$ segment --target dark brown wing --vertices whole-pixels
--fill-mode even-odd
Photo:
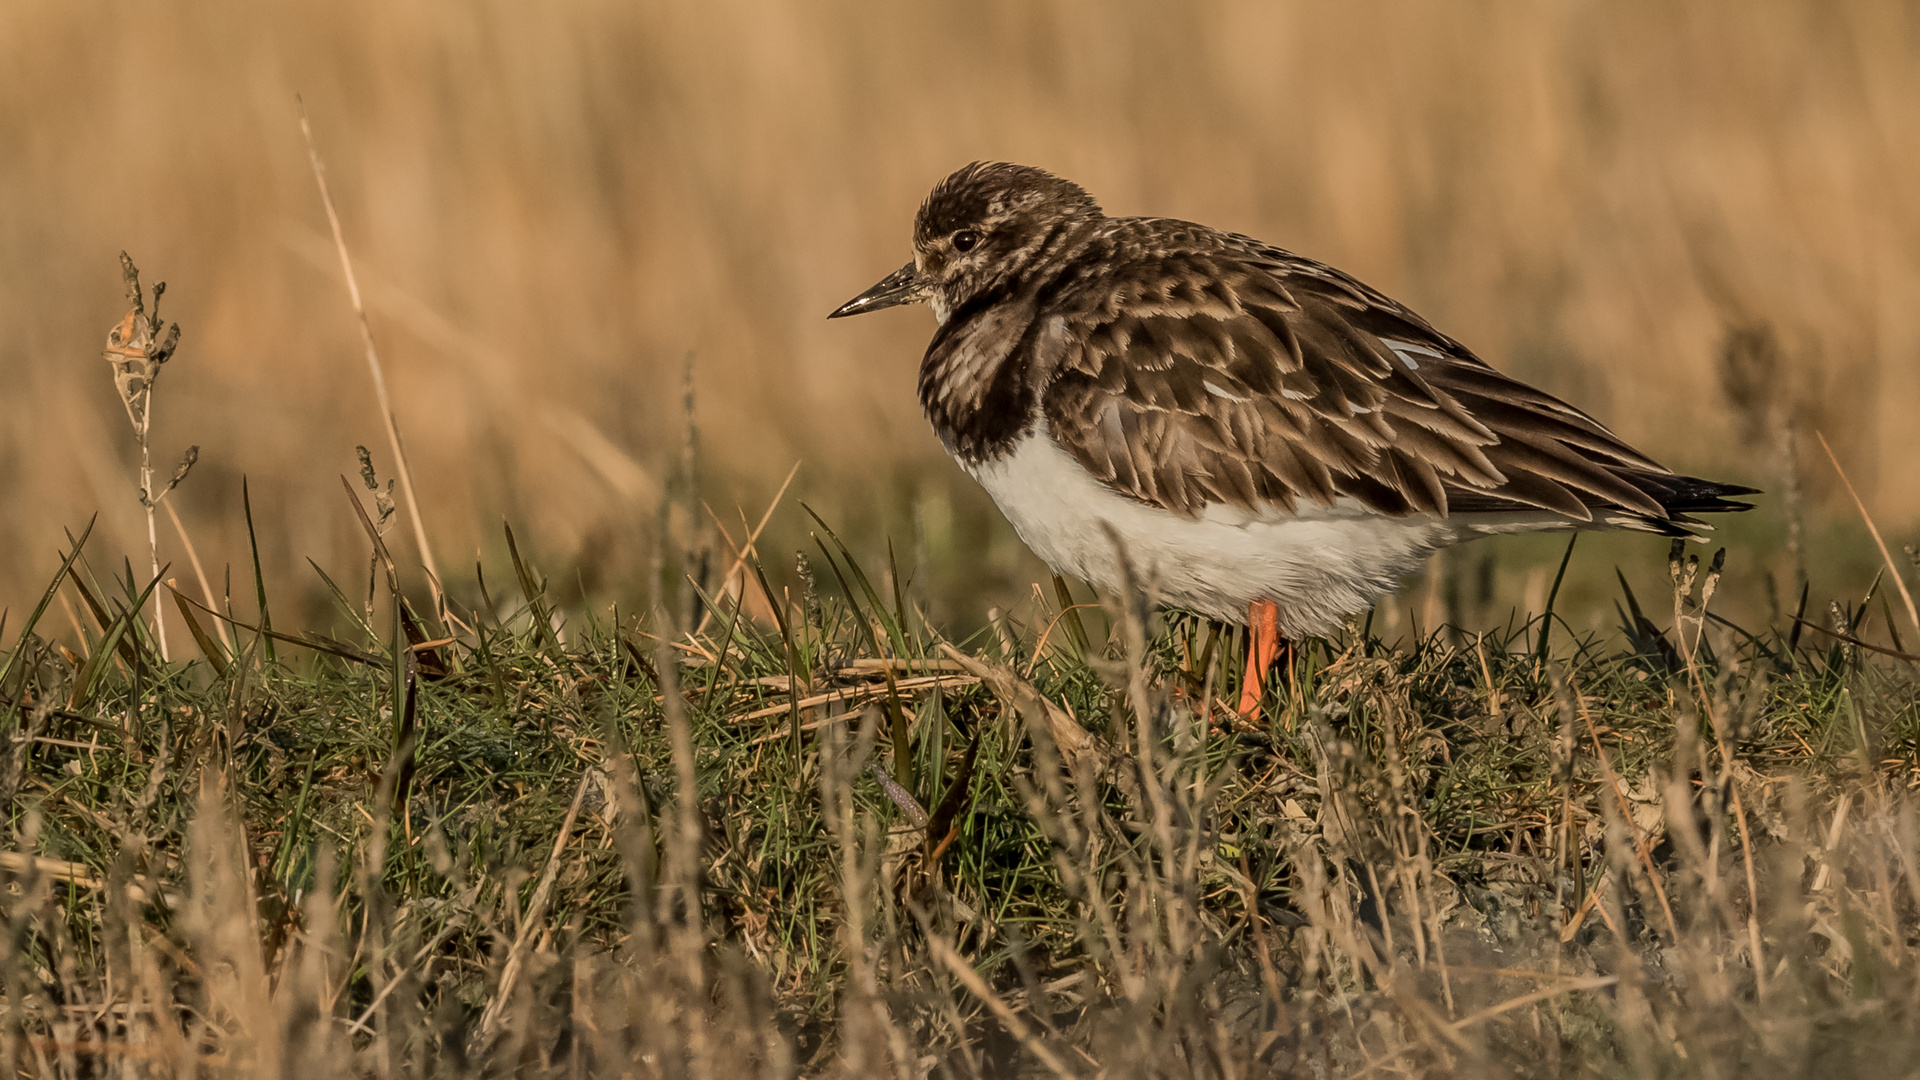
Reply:
[[[1595,420],[1551,396],[1500,374],[1412,312],[1333,269],[1249,242],[1245,251],[1162,256],[1128,268],[1128,281],[1098,283],[1125,301],[1103,305],[1062,304],[1061,354],[1041,403],[1055,438],[1095,477],[1139,501],[1192,515],[1213,504],[1291,510],[1303,501],[1329,505],[1344,495],[1388,515],[1548,511],[1578,524],[1595,518],[1673,533],[1687,511],[1745,509],[1721,497],[1747,491],[1675,475],[1625,444]]]

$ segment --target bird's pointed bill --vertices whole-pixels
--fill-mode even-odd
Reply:
[[[910,262],[835,310],[827,317],[836,318],[860,314],[909,303],[922,302],[931,295],[931,287],[919,277],[915,262]]]

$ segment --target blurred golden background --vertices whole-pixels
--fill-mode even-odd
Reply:
[[[914,369],[933,324],[924,309],[829,324],[824,313],[906,259],[911,215],[934,180],[971,159],[1016,159],[1080,180],[1114,213],[1177,216],[1249,233],[1339,265],[1414,307],[1495,363],[1582,405],[1675,469],[1781,489],[1783,431],[1794,424],[1816,586],[1859,587],[1817,556],[1858,525],[1812,432],[1824,432],[1892,541],[1920,522],[1920,5],[1892,0],[1719,0],[1715,2],[1173,3],[998,0],[892,5],[787,0],[548,4],[59,0],[0,6],[0,607],[28,607],[53,571],[62,531],[100,512],[95,565],[146,564],[132,440],[99,350],[124,309],[117,253],[171,286],[164,308],[185,334],[158,387],[153,448],[163,474],[191,442],[202,457],[173,498],[212,575],[248,576],[240,480],[248,476],[271,591],[323,597],[306,557],[346,579],[365,572],[365,546],[338,484],[365,443],[384,478],[394,469],[296,118],[296,92],[312,116],[417,477],[426,532],[450,583],[469,582],[476,551],[498,564],[505,517],[562,591],[643,600],[659,564],[661,506],[694,458],[699,493],[738,539],[797,461],[803,465],[760,550],[781,571],[806,534],[805,500],[864,552],[896,551],[937,614],[975,626],[988,603],[1019,595],[1038,570],[987,501],[947,460],[917,412]],[[1737,524],[1735,567],[1787,579],[1780,498]],[[1498,570],[1499,588],[1536,592],[1557,540]],[[160,556],[190,580],[178,539],[162,518]],[[698,438],[689,456],[682,381],[690,363]],[[1639,538],[1630,556],[1664,574],[1660,543]],[[404,520],[389,538],[417,567]],[[669,548],[702,519],[681,513]]]

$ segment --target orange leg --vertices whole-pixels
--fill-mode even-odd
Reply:
[[[1247,660],[1238,712],[1246,720],[1257,720],[1267,674],[1280,654],[1285,643],[1278,628],[1278,609],[1274,601],[1256,600],[1249,605],[1248,618],[1249,639]]]

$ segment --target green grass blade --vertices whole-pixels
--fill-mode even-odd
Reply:
[[[1787,644],[1787,654],[1790,660],[1796,657],[1810,594],[1810,582],[1803,582],[1795,613],[1790,626]]]
[[[417,750],[419,743],[417,716],[419,669],[412,653],[403,653],[401,691],[396,703],[392,758],[387,771],[392,776],[390,793],[381,803],[396,812],[403,814],[412,780],[417,770]]]
[[[891,743],[894,753],[896,771],[899,775],[900,781],[910,792],[917,790],[916,771],[910,740],[910,727],[901,704],[895,672],[889,667],[883,671],[886,681]]]
[[[830,570],[838,583],[849,607],[854,625],[864,640],[870,655],[877,657],[883,655],[874,631],[872,621],[868,619],[849,583],[834,557],[816,534],[812,538],[826,560]]]
[[[69,575],[75,563],[79,558],[86,542],[97,520],[96,514],[73,544],[72,551],[63,561],[61,566],[36,606],[26,620],[17,638],[15,647],[8,657],[5,666],[0,668],[0,695],[6,694],[6,687],[33,630],[57,594],[59,588]],[[9,699],[7,713],[11,717],[13,701]]]
[[[259,632],[263,635],[262,654],[268,665],[276,661],[274,646],[275,635],[271,631],[272,624],[257,538],[250,502],[250,492],[247,479],[243,475],[243,512],[247,528],[250,553],[255,580],[259,617]]]
[[[220,645],[209,636],[179,592],[170,588],[176,607],[202,654],[220,677],[227,676],[229,669],[229,661]]]
[[[545,584],[537,580],[533,572],[523,559],[518,549],[516,538],[510,525],[503,520],[503,526],[511,560],[523,595],[535,626],[536,635],[547,642],[556,652],[561,648],[552,625],[549,610],[544,602]]]
[[[309,798],[314,786],[314,777],[320,758],[316,755],[309,758],[304,778],[298,792],[294,808],[284,827],[272,868],[274,877],[282,883],[283,889],[290,892],[299,889],[307,883],[291,880],[296,849],[307,833]]]
[[[135,601],[137,579],[129,557],[123,557],[124,580],[115,582],[120,584],[135,616],[123,640],[123,644],[130,644],[141,662],[150,670],[159,667],[157,645],[148,640],[149,626],[141,616],[144,607]]]
[[[904,638],[913,628],[907,614],[908,610],[904,597],[904,588],[892,540],[888,539],[888,557],[894,604],[895,618]],[[922,652],[917,633],[913,637],[911,652],[904,655],[918,656]]]
[[[756,558],[748,561],[753,570],[773,613],[785,647],[785,656],[789,681],[788,694],[791,725],[791,748],[797,763],[803,747],[803,737],[801,715],[798,704],[802,684],[792,638],[783,605],[776,599],[764,574],[764,570]]]
[[[732,618],[728,620],[719,648],[715,655],[718,659],[700,698],[703,707],[709,703],[720,679],[726,670],[726,657],[736,631],[744,617],[744,595],[735,603]],[[720,609],[715,605],[714,610]]]
[[[887,702],[890,739],[895,754],[895,769],[904,788],[910,792],[916,791],[916,771],[911,752],[910,731],[898,695],[896,676],[890,667],[884,673],[888,688]],[[815,534],[814,539],[848,602],[855,624],[861,631],[875,657],[882,655],[872,620],[868,619],[834,556]],[[828,533],[847,560],[852,573],[857,575],[869,603],[880,613],[879,620],[888,630],[896,658],[909,656],[897,627],[888,615],[878,595],[858,569],[846,548],[828,528]]]
[[[1542,623],[1536,642],[1534,657],[1536,665],[1544,663],[1548,654],[1549,638],[1555,606],[1579,533],[1576,531],[1571,534],[1548,595],[1542,617]]]
[[[176,594],[192,606],[236,629],[249,631],[263,638],[294,645],[367,665],[384,667],[388,661],[385,657],[374,655],[328,636],[309,631],[297,635],[275,631],[241,621],[229,615],[218,612],[183,594]]]
[[[114,618],[91,587],[87,583],[83,573],[74,573],[72,577],[72,583],[102,634],[106,634]],[[138,661],[138,653],[130,642],[122,640],[117,647],[123,661],[130,667]]]
[[[1083,660],[1090,654],[1090,640],[1076,602],[1065,579],[1060,574],[1052,574],[1052,581],[1057,601],[1060,607],[1061,619],[1077,651],[1076,658]]]
[[[485,608],[495,627],[504,627],[504,623],[497,607],[485,582],[482,562],[476,558],[475,570],[476,574],[476,582]]]
[[[109,663],[118,643],[136,621],[136,613],[144,608],[145,601],[150,597],[168,568],[164,566],[160,573],[137,596],[138,603],[130,610],[124,610],[116,616],[100,645],[75,676],[74,687],[69,700],[69,709],[78,711],[91,701],[96,691],[99,678]]]
[[[903,628],[893,617],[881,595],[861,568],[848,547],[810,506],[802,502],[803,507],[840,552],[847,565],[847,572],[858,585],[869,607],[885,629],[894,648],[894,655],[903,658],[914,655],[908,646]],[[854,594],[846,588],[847,577],[841,576],[842,587],[851,602]],[[880,652],[876,643],[876,656]],[[816,536],[816,544],[821,543]],[[821,545],[824,554],[827,550]]]
[[[329,590],[338,607],[345,613],[352,623],[371,638],[378,639],[378,634],[367,621],[362,608],[356,607],[346,596],[333,580],[311,557],[306,560]]]

